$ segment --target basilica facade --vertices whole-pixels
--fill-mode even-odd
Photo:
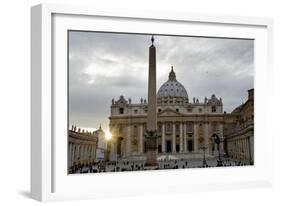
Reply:
[[[223,134],[224,120],[223,101],[214,94],[209,97],[205,97],[203,102],[196,98],[190,99],[184,86],[177,79],[173,66],[172,65],[170,72],[167,72],[168,79],[159,89],[157,93],[157,148],[158,156],[170,154],[193,158],[197,155],[201,158],[202,151],[205,147],[206,154],[211,156],[225,153],[223,143],[219,146],[215,143],[213,138],[215,133],[223,142],[224,135]],[[136,103],[132,102],[130,98],[126,99],[123,95],[117,100],[112,99],[110,118],[110,129],[112,136],[110,154],[112,160],[119,158],[144,158],[147,150],[146,140],[147,122],[147,103],[146,99],[140,98],[140,102]]]

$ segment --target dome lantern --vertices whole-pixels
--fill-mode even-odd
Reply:
[[[173,70],[173,65],[171,65],[171,70],[169,74],[169,80],[176,80],[176,75],[174,71]]]

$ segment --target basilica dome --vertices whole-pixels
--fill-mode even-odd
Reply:
[[[160,88],[157,93],[157,98],[168,98],[166,97],[173,98],[177,98],[188,99],[188,95],[186,90],[182,84],[176,80],[176,75],[174,71],[173,70],[173,65],[169,74],[169,78]]]

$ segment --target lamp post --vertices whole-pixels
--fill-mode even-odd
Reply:
[[[203,146],[198,149],[201,149],[203,150],[203,167],[206,167],[207,164],[205,156],[205,152],[207,148],[206,146]]]
[[[217,134],[214,134],[212,137],[214,138],[214,142],[216,143],[218,147],[218,151],[219,155],[217,162],[217,166],[219,167],[223,166],[221,158],[220,147],[220,143],[222,143],[222,141]]]

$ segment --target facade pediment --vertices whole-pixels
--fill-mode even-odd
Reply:
[[[169,109],[166,109],[158,113],[158,116],[182,116],[181,113],[180,113],[168,108]]]

